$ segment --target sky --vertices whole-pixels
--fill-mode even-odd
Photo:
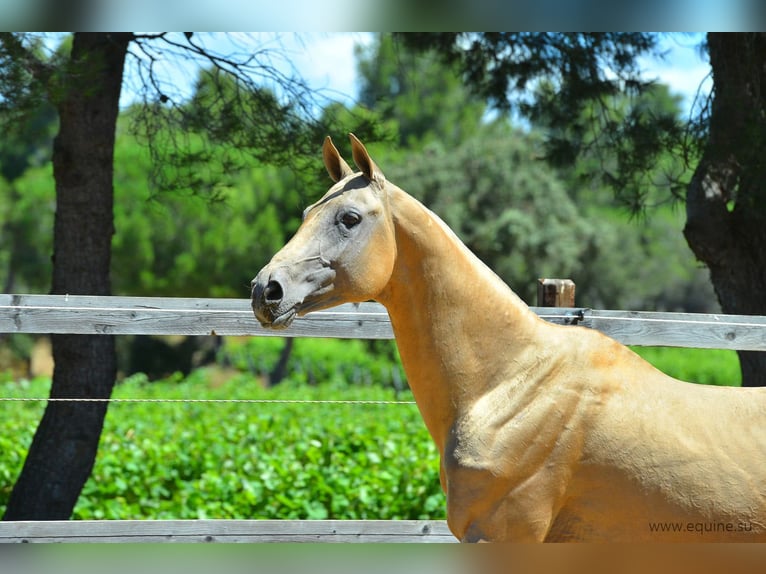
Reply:
[[[320,92],[329,100],[337,100],[351,105],[358,95],[354,45],[369,45],[374,37],[372,33],[352,32],[327,32],[287,33],[265,32],[233,35],[240,48],[256,45],[260,49],[273,50],[271,64],[288,74],[292,71],[303,77],[311,88]],[[654,77],[670,86],[672,91],[683,96],[684,112],[687,116],[700,86],[709,74],[710,68],[705,58],[701,56],[698,47],[704,36],[700,34],[673,34],[664,36],[661,49],[667,54],[663,60],[645,59],[642,63],[648,78]],[[189,90],[195,74],[193,69],[180,70],[169,68],[168,75],[172,78],[173,88],[183,91]],[[225,51],[229,35],[220,34],[204,37],[206,42]],[[135,96],[131,88],[133,82],[128,78],[123,93],[123,105],[129,103]],[[709,78],[703,85],[703,92],[709,91],[712,84]]]

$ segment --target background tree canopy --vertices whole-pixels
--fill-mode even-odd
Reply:
[[[723,34],[709,33],[702,47],[709,57],[714,89],[696,116],[684,122],[666,106],[647,107],[649,101],[642,97],[653,88],[653,83],[642,77],[638,59],[641,55],[659,55],[657,34],[617,33],[582,34],[491,33],[398,34],[402,42],[419,51],[438,54],[442,60],[458,68],[466,83],[500,109],[516,108],[533,122],[540,122],[549,131],[547,157],[558,164],[569,165],[592,150],[614,161],[601,163],[591,175],[600,179],[637,208],[642,206],[655,182],[651,176],[659,164],[668,167],[679,162],[685,170],[668,169],[665,174],[670,195],[684,199],[687,213],[683,233],[695,256],[707,266],[721,309],[728,314],[766,314],[766,276],[766,227],[764,219],[764,140],[766,132],[766,100],[763,88],[766,35],[762,33]],[[764,353],[741,351],[739,355],[745,385],[766,386],[766,357]],[[628,108],[615,120],[609,111],[628,96]],[[592,106],[599,114],[584,114]],[[591,138],[593,133],[603,133],[604,138]]]
[[[558,184],[544,185],[538,196],[561,185],[577,211],[570,247],[531,251],[503,236],[513,203],[504,188],[517,183],[495,180],[500,208],[472,212],[471,230],[458,220],[455,193],[444,189],[422,197],[439,212],[441,203],[451,214],[442,213],[477,251],[523,294],[538,274],[573,275],[584,304],[609,307],[704,310],[717,307],[685,246],[673,238],[684,218],[664,207],[635,222],[624,217],[613,197],[635,209],[685,196],[684,185],[691,180],[708,132],[691,130],[680,121],[678,103],[665,87],[640,81],[635,58],[656,48],[656,35],[642,35],[436,34],[381,35],[371,46],[358,50],[359,106],[326,105],[320,127],[297,136],[291,127],[300,116],[253,136],[244,127],[257,110],[290,111],[267,90],[238,84],[232,75],[236,68],[210,66],[201,70],[194,94],[185,102],[163,93],[152,103],[122,111],[117,138],[115,213],[125,222],[115,226],[113,280],[118,294],[181,291],[190,294],[236,293],[224,270],[244,268],[243,261],[226,262],[249,242],[251,265],[291,233],[300,206],[323,189],[321,166],[308,155],[296,171],[264,164],[266,150],[287,133],[307,149],[321,132],[353,130],[368,141],[381,140],[394,151],[385,163],[390,174],[407,164],[399,183],[418,194],[440,177],[426,168],[414,169],[420,153],[432,153],[430,165],[447,163],[473,141],[475,153],[485,154],[480,142],[518,139],[533,152],[519,155],[514,172],[539,169]],[[45,151],[57,124],[49,101],[28,87],[3,100],[4,112],[13,126],[2,146],[4,207],[1,224],[0,272],[7,290],[48,290],[52,189],[46,190]],[[759,195],[728,184],[732,191],[720,195],[732,217],[757,216],[758,210],[748,208]],[[8,41],[2,80],[8,85],[26,82],[24,58],[14,58]],[[558,238],[552,213],[551,219],[524,238],[541,246],[543,232]],[[507,115],[496,112],[514,106],[528,118],[509,129]],[[222,255],[220,233],[236,230],[235,248]],[[744,55],[758,56],[757,36],[742,35]],[[135,37],[135,53],[155,54],[149,44],[159,38]],[[213,208],[201,207],[191,194],[226,200]],[[165,194],[158,203],[143,202],[167,187],[182,189],[180,195]],[[140,246],[137,259],[119,255],[124,246]],[[51,68],[64,57],[64,48],[51,59]],[[177,142],[187,142],[186,154],[180,155]],[[466,169],[458,181],[472,183]],[[237,214],[247,214],[247,222],[237,223]],[[704,117],[691,127],[703,126]],[[729,261],[719,254],[714,261]]]
[[[537,276],[567,276],[577,281],[579,302],[593,307],[704,311],[718,307],[704,276],[681,237],[682,216],[668,204],[632,221],[607,183],[589,177],[595,170],[618,168],[618,155],[595,147],[609,125],[640,109],[648,116],[679,117],[679,102],[661,85],[644,92],[635,104],[618,98],[600,122],[577,132],[578,143],[586,150],[575,162],[552,169],[545,159],[550,141],[534,122],[514,127],[503,114],[492,113],[483,97],[466,88],[453,64],[445,64],[432,52],[422,55],[386,35],[358,53],[360,102],[352,109],[333,102],[325,107],[322,121],[331,132],[354,131],[382,143],[372,145],[388,177],[424,201],[529,302],[533,302]],[[153,134],[134,128],[161,104],[123,110],[118,124],[114,168],[115,206],[112,277],[114,294],[185,296],[245,296],[250,276],[297,228],[302,207],[323,192],[327,184],[318,154],[304,158],[300,170],[268,164],[233,147],[229,138],[245,137],[240,120],[251,100],[235,97],[239,89],[229,73],[211,67],[201,70],[192,98],[160,112],[180,119],[159,125]],[[36,135],[3,142],[9,158],[0,191],[6,198],[0,221],[6,230],[1,239],[0,276],[9,291],[49,291],[54,191],[44,145],[55,129],[55,114],[41,111],[30,117]],[[641,177],[654,184],[643,186],[642,204],[664,202],[661,186],[669,187],[685,168],[669,152]],[[592,103],[579,111],[585,119],[596,115]],[[561,127],[560,134],[571,139],[573,128]],[[188,147],[185,156],[179,155],[179,141]],[[254,98],[271,98],[261,90]],[[144,145],[151,134],[153,148]],[[161,193],[172,186],[177,193]],[[552,122],[540,120],[542,129]]]

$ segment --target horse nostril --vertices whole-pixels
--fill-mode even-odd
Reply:
[[[282,287],[279,282],[274,280],[270,280],[267,284],[264,290],[263,295],[265,302],[271,304],[280,302],[283,299],[284,295]]]

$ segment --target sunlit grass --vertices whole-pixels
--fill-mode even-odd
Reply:
[[[741,386],[741,375],[738,358],[735,351],[715,349],[676,348],[666,347],[633,347],[633,350],[662,371],[678,379],[691,382],[724,386]]]

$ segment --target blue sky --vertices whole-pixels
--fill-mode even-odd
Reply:
[[[713,85],[710,76],[710,68],[707,58],[700,53],[699,47],[704,38],[704,33],[686,34],[675,33],[663,36],[662,49],[668,52],[667,56],[663,62],[655,59],[643,62],[649,77],[655,76],[661,82],[669,85],[672,91],[683,96],[686,114],[690,111],[695,96],[699,90],[701,94],[708,94]]]

